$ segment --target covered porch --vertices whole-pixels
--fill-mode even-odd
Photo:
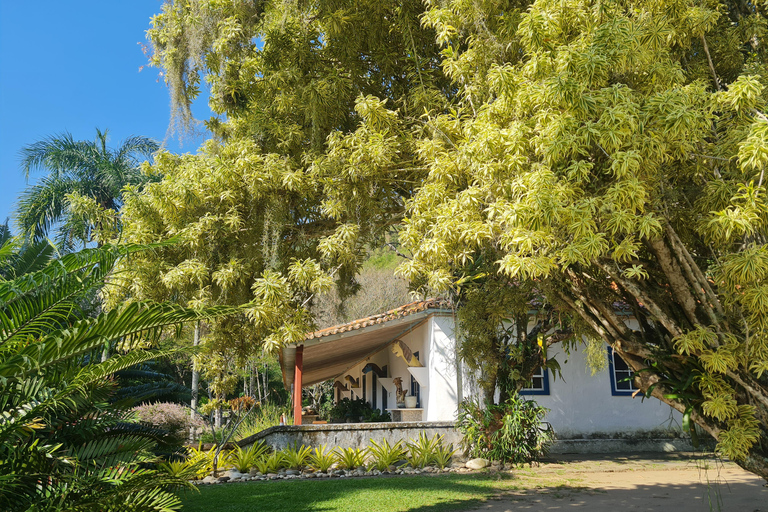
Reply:
[[[436,364],[445,364],[441,360],[430,355],[435,336],[441,334],[435,327],[434,317],[452,317],[452,310],[446,301],[434,299],[407,304],[387,312],[309,333],[303,342],[284,347],[281,352],[281,365],[285,387],[293,392],[294,425],[302,424],[302,399],[300,391],[303,387],[334,379],[334,399],[336,403],[343,398],[363,398],[375,409],[389,410],[395,421],[420,421],[430,419],[424,410],[429,406],[430,368]],[[417,400],[416,406],[405,409],[397,406],[406,394],[412,396]],[[452,336],[442,336],[443,345]],[[456,391],[455,375],[451,387]],[[452,396],[455,405],[458,396]]]

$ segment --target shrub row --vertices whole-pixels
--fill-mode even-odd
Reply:
[[[314,448],[296,444],[279,451],[273,451],[262,442],[252,445],[245,449],[238,447],[234,450],[219,453],[218,467],[224,469],[232,468],[244,473],[254,468],[264,474],[277,472],[281,469],[308,470],[325,472],[332,468],[349,469],[364,467],[382,471],[402,461],[415,468],[433,465],[442,469],[450,463],[455,450],[452,445],[446,445],[443,441],[443,436],[434,435],[430,440],[423,432],[417,439],[404,443],[400,440],[391,445],[386,439],[379,442],[371,439],[370,446],[364,449],[356,448],[337,448],[330,450],[324,445]],[[204,477],[212,472],[215,447],[208,450],[189,448],[186,460],[165,462],[161,466],[173,476],[191,479]]]

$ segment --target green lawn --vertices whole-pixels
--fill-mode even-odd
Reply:
[[[286,511],[359,512],[370,510],[378,512],[433,512],[469,509],[502,490],[516,487],[509,475],[468,474],[461,475],[421,476],[385,478],[350,478],[344,479],[256,482],[199,486],[200,492],[187,492],[183,498],[185,512],[250,512],[257,510],[276,512]]]

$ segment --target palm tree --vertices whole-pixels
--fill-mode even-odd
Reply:
[[[28,181],[32,171],[43,170],[47,172],[38,183],[28,188],[21,195],[15,214],[16,220],[26,236],[35,241],[46,239],[50,230],[57,226],[56,240],[63,249],[72,250],[78,241],[86,244],[93,241],[94,229],[99,228],[100,219],[72,210],[69,199],[75,194],[94,201],[101,210],[117,212],[121,208],[123,190],[126,185],[142,186],[150,179],[139,170],[140,163],[159,149],[159,144],[151,138],[132,136],[122,142],[116,150],[107,147],[108,130],[102,131],[97,128],[95,141],[76,141],[69,132],[49,137],[22,148],[21,153],[23,171]]]

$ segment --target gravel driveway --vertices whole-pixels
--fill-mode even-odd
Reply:
[[[543,462],[539,467],[512,470],[513,474],[524,481],[526,490],[510,491],[474,510],[486,512],[555,511],[588,510],[592,512],[665,511],[678,512],[703,512],[711,510],[730,512],[768,512],[768,490],[763,479],[745,471],[732,463],[709,458],[696,457],[689,454],[640,454],[636,455],[616,455],[585,458],[581,456],[563,456]]]

